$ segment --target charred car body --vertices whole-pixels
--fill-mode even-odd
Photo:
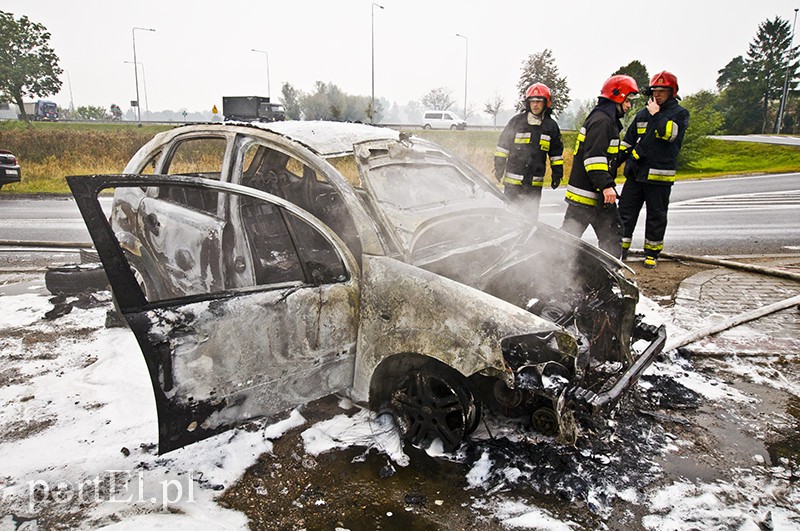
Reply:
[[[508,415],[528,418],[535,429],[572,442],[578,434],[582,414],[606,415],[664,346],[665,331],[638,323],[634,312],[639,292],[620,262],[585,242],[525,218],[486,177],[432,143],[391,130],[356,124],[316,122],[278,122],[269,124],[185,126],[158,135],[133,157],[123,175],[70,177],[69,182],[105,268],[117,302],[141,345],[156,396],[161,452],[172,450],[258,417],[269,416],[327,394],[341,392],[376,410],[387,409],[396,417],[406,439],[420,445],[438,438],[451,451],[477,427],[484,404]],[[114,188],[114,202],[105,212],[96,194]],[[644,338],[638,353],[631,346]]]

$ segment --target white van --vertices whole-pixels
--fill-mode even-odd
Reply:
[[[464,130],[467,126],[466,121],[449,111],[434,110],[430,110],[424,112],[422,124],[423,129],[437,129]]]

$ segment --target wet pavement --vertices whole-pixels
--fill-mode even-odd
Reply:
[[[781,301],[800,294],[800,282],[763,274],[720,268],[714,268],[694,275],[683,281],[676,296],[674,310],[675,324],[687,330],[692,330],[702,323],[720,320]],[[741,356],[756,356],[781,355],[800,352],[800,308],[794,306],[695,342],[683,348],[685,352],[696,355],[719,356],[734,354]],[[800,257],[790,257],[776,260],[762,265],[795,273],[800,273]]]

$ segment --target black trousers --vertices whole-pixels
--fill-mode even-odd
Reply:
[[[579,206],[569,202],[561,230],[580,238],[590,224],[598,238],[598,247],[616,258],[620,258],[622,250],[621,244],[622,232],[622,224],[616,204],[609,204],[603,207]]]
[[[623,226],[623,238],[632,238],[642,206],[646,204],[645,240],[644,251],[647,256],[658,257],[663,247],[663,241],[667,225],[669,200],[672,186],[638,182],[633,178],[628,178],[625,183],[619,201],[619,211]]]
[[[514,203],[521,207],[524,211],[530,215],[531,219],[537,220],[539,211],[542,194],[542,187],[537,187],[526,185],[517,185],[505,184],[503,189],[504,195]]]

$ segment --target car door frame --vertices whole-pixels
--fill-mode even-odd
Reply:
[[[309,225],[329,242],[341,259],[349,278],[339,283],[331,283],[326,286],[343,286],[334,294],[341,308],[343,304],[349,308],[344,334],[348,339],[341,349],[324,358],[315,359],[312,370],[322,370],[338,363],[343,367],[329,382],[314,381],[305,394],[293,390],[289,393],[298,405],[338,390],[348,390],[352,383],[359,315],[360,270],[356,261],[342,240],[327,226],[307,212],[281,198],[247,187],[234,184],[182,176],[95,175],[66,178],[68,182],[108,276],[118,307],[130,325],[142,349],[155,395],[159,422],[159,454],[173,450],[235,427],[257,416],[245,414],[241,417],[234,417],[244,410],[241,403],[231,405],[212,400],[198,401],[191,412],[176,411],[165,388],[163,365],[170,363],[172,353],[164,347],[168,342],[154,333],[154,319],[161,314],[162,321],[155,324],[163,326],[163,314],[178,313],[183,307],[190,306],[189,315],[197,308],[207,308],[214,319],[221,305],[239,298],[270,291],[277,293],[276,300],[283,301],[306,286],[318,290],[320,307],[324,304],[323,286],[305,283],[301,286],[287,286],[279,293],[273,288],[256,286],[242,290],[231,290],[153,302],[147,300],[129,264],[97,197],[101,190],[115,187],[179,185],[199,186],[221,192],[233,193],[269,203],[290,213]],[[206,419],[213,419],[213,423],[205,428]],[[178,322],[178,333],[185,333]],[[336,389],[327,389],[326,383]],[[194,344],[200,344],[202,337]]]

